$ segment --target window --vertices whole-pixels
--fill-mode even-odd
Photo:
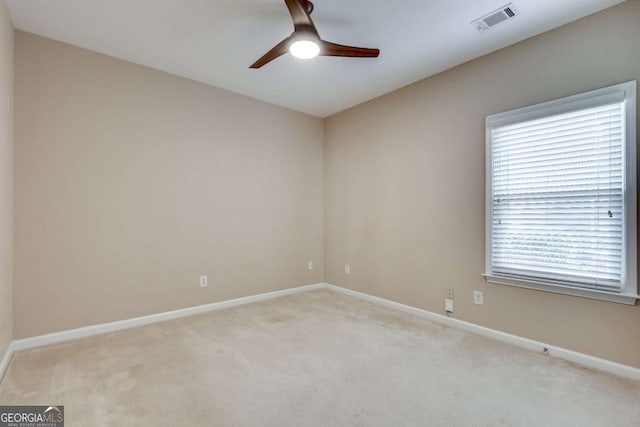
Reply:
[[[637,298],[636,259],[636,86],[634,81],[578,95],[487,117],[486,122],[487,157],[486,234],[487,238],[486,279],[490,282],[633,304]]]

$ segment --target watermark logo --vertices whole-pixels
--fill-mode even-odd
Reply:
[[[60,405],[54,406],[0,406],[0,427],[64,427],[64,406]]]

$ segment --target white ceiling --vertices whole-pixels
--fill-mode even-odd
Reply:
[[[305,61],[286,55],[258,70],[248,69],[249,65],[292,32],[292,25],[284,0],[7,0],[14,26],[19,29],[185,77],[316,116],[325,117],[464,62],[622,2],[624,0],[512,0],[520,15],[485,32],[476,31],[469,22],[505,4],[510,0],[316,0],[312,16],[320,34],[326,40],[355,46],[379,48],[381,53],[378,59],[317,58]]]

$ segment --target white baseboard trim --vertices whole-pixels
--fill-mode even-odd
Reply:
[[[10,342],[1,361],[0,362],[0,382],[1,382],[7,369],[12,356],[14,351],[14,343]]]
[[[640,382],[640,369],[551,345],[502,332],[468,322],[438,314],[357,291],[325,283],[315,284],[259,294],[235,299],[129,319],[52,333],[13,341],[8,347],[0,364],[0,382],[14,352],[106,333],[194,315],[272,299],[292,294],[321,289],[326,289],[419,316],[444,325],[460,329],[536,352],[542,352],[546,347],[550,355],[570,361],[586,367],[606,372]]]
[[[270,292],[229,300],[198,306],[181,309],[113,322],[94,325],[16,340],[13,341],[13,351],[18,351],[53,344],[111,332],[189,316],[272,299],[301,292],[325,288],[323,283],[309,285]]]
[[[590,368],[606,372],[640,382],[640,369],[630,366],[566,349],[502,332],[472,323],[438,314],[357,291],[325,283],[326,288],[340,293],[416,315],[444,325],[460,329],[495,340],[515,345],[525,349],[541,353],[546,348],[550,355]]]

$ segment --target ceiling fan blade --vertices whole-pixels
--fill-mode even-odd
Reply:
[[[351,57],[372,57],[370,58],[378,57],[380,52],[379,49],[364,48],[341,45],[322,40],[320,44],[320,51],[319,55],[324,56]]]
[[[306,31],[318,34],[314,24],[309,14],[305,8],[301,0],[284,0],[292,18],[294,25],[295,32]]]
[[[290,40],[290,37],[288,37],[278,44],[249,67],[250,68],[256,69],[261,67],[272,61],[282,55],[288,52],[288,44]]]

